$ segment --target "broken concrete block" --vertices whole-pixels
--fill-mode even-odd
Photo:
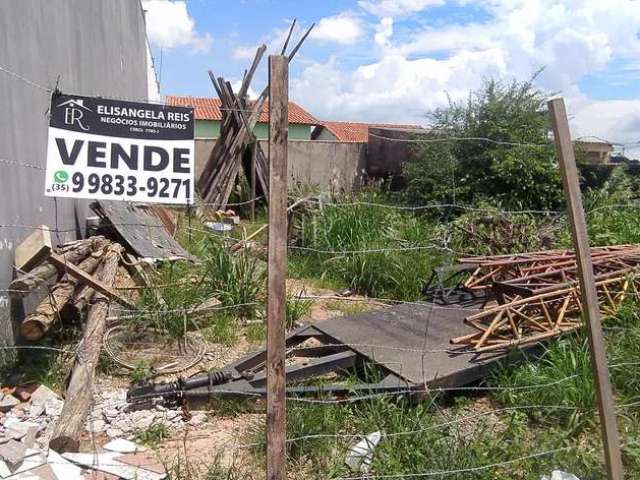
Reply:
[[[0,445],[0,458],[4,461],[9,464],[10,468],[16,466],[22,462],[26,455],[27,447],[22,443],[15,440],[11,440],[8,442]]]
[[[118,438],[109,442],[103,446],[104,449],[112,452],[123,453],[130,453],[141,452],[145,450],[145,447],[140,446],[135,443],[125,439]]]
[[[121,454],[111,452],[99,454],[93,453],[69,453],[63,453],[63,457],[77,464],[92,469],[116,475],[127,480],[161,480],[165,478],[167,474],[158,474],[148,470],[131,466],[116,460]]]
[[[12,395],[8,394],[4,394],[0,400],[0,412],[6,413],[11,410],[21,402]]]
[[[50,448],[47,460],[55,475],[60,480],[82,480],[82,469],[65,459],[59,454]]]
[[[191,426],[197,427],[202,425],[207,422],[208,418],[206,414],[202,413],[195,413],[192,417],[187,423]]]
[[[36,451],[33,455],[28,455],[31,451],[27,449],[27,455],[22,463],[18,466],[13,469],[4,461],[0,461],[0,477],[5,478],[22,473],[27,471],[32,470],[46,463],[46,458],[41,454]]]
[[[39,425],[35,423],[17,420],[19,419],[12,417],[6,420],[4,424],[5,430],[5,435],[14,439],[18,440],[24,437],[31,431],[35,428],[36,433],[39,429]]]
[[[44,405],[51,399],[61,400],[60,399],[57,394],[50,389],[44,385],[41,385],[31,393],[31,404],[37,404]]]

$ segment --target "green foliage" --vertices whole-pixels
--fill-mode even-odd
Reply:
[[[301,295],[288,295],[286,302],[286,325],[287,329],[292,329],[297,321],[310,314],[313,303],[312,300],[301,298]]]
[[[528,361],[518,369],[506,364],[494,372],[487,382],[491,385],[496,384],[506,390],[495,390],[494,397],[506,406],[541,405],[548,406],[540,409],[536,421],[553,425],[560,421],[569,429],[579,429],[592,423],[594,418],[595,398],[595,390],[592,378],[589,352],[585,340],[580,336],[573,336],[563,341],[551,343],[541,358]],[[532,385],[543,385],[539,388],[528,388]]]
[[[405,199],[412,204],[451,203],[471,205],[483,200],[499,203],[510,209],[555,209],[561,204],[562,194],[559,170],[554,160],[553,145],[547,140],[550,126],[547,114],[539,111],[545,97],[530,81],[505,84],[495,80],[487,80],[479,91],[473,92],[466,103],[450,102],[449,106],[432,112],[432,134],[418,137],[428,141],[416,144],[413,154],[414,159],[406,165],[404,173],[407,180]],[[477,140],[447,141],[450,137],[465,138],[487,138],[501,143],[495,143]]]
[[[439,225],[437,229],[443,232],[437,237],[442,238],[448,238],[450,248],[457,252],[476,255],[494,255],[541,250],[552,247],[556,240],[560,224],[557,219],[549,216],[524,213],[511,213],[502,211],[496,207],[481,204],[478,209],[461,215],[448,223]]]
[[[308,213],[302,221],[301,245],[306,248],[302,253],[311,259],[305,263],[306,274],[314,273],[318,277],[335,279],[343,282],[354,291],[376,297],[387,297],[409,300],[419,298],[421,285],[433,265],[440,260],[438,252],[434,253],[429,247],[434,227],[423,218],[391,208],[351,203],[359,200],[368,201],[380,199],[364,195]]]
[[[206,246],[205,269],[203,284],[224,306],[230,307],[229,310],[244,318],[254,318],[257,311],[261,309],[263,305],[266,275],[266,271],[256,258],[252,256],[244,249],[235,254],[230,252],[228,248],[215,239],[210,239]]]
[[[169,432],[168,427],[161,423],[154,423],[146,429],[136,434],[135,438],[139,443],[153,447],[158,445],[162,442],[169,437]]]
[[[186,262],[168,262],[159,266],[150,288],[144,290],[139,302],[141,313],[129,321],[132,328],[153,328],[173,338],[182,338],[186,332],[194,326],[189,320],[185,329],[185,309],[202,302],[211,296],[199,279],[199,272]]]
[[[526,414],[513,412],[501,416],[481,415],[461,421],[454,420],[473,413],[465,407],[459,408],[454,417],[439,413],[445,405],[433,398],[416,404],[403,399],[389,399],[364,400],[357,404],[327,405],[292,403],[287,411],[287,453],[290,472],[301,472],[302,478],[327,479],[353,475],[343,463],[348,448],[367,434],[378,431],[383,432],[383,438],[375,449],[370,471],[371,475],[408,476],[415,474],[454,470],[445,477],[460,480],[511,480],[515,478],[536,480],[559,466],[584,478],[603,478],[596,474],[601,468],[598,452],[594,447],[598,436],[584,440],[584,450],[580,452],[568,450],[549,455],[512,462],[497,467],[492,465],[544,451],[565,447],[566,432],[553,427],[535,430]],[[254,441],[264,441],[264,430],[261,426],[254,434]],[[261,448],[256,454],[260,457],[264,454]]]

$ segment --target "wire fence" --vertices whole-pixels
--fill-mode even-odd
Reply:
[[[436,399],[443,395],[482,395],[492,399],[493,394],[542,391],[558,391],[573,382],[589,380],[583,371],[562,375],[548,381],[509,385],[498,385],[487,382],[474,385],[430,386],[434,379],[425,376],[420,384],[393,391],[360,394],[356,393],[344,398],[306,397],[288,394],[287,402],[309,408],[339,408],[354,404],[394,401],[405,394],[415,396],[421,394],[428,397],[429,425],[422,427],[396,430],[384,428],[381,434],[383,442],[406,437],[416,437],[435,431],[447,432],[468,422],[491,417],[507,422],[513,412],[525,412],[529,418],[538,415],[553,417],[553,412],[564,411],[570,416],[579,411],[595,416],[596,411],[591,401],[553,404],[547,403],[507,406],[485,410],[477,413],[459,415]],[[415,354],[423,363],[428,362],[430,355],[452,355],[477,356],[476,352],[455,348],[436,348],[432,347],[433,315],[439,311],[476,312],[479,308],[471,306],[449,306],[423,301],[400,300],[388,297],[366,296],[356,298],[334,295],[298,293],[297,298],[317,302],[354,302],[384,305],[405,305],[430,311],[422,331],[416,333],[418,346],[403,347],[391,343],[367,342],[331,343],[332,347],[370,350],[371,360],[377,360],[376,352],[391,351]],[[566,438],[563,445],[553,448],[542,448],[532,453],[514,455],[495,462],[488,457],[477,465],[461,467],[454,464],[445,469],[422,469],[406,464],[398,472],[386,473],[374,461],[373,472],[351,475],[344,469],[340,475],[326,477],[345,480],[436,477],[481,478],[472,476],[509,468],[535,460],[584,449],[580,438]],[[454,203],[437,203],[421,205],[394,205],[363,200],[337,201],[332,193],[325,192],[303,201],[315,208],[349,209],[355,207],[395,210],[413,214],[429,211],[498,213],[508,215],[539,215],[551,218],[561,218],[566,214],[561,210],[531,209],[513,210]],[[473,253],[458,250],[443,240],[430,239],[419,243],[398,240],[394,246],[348,249],[317,248],[293,243],[287,247],[298,254],[342,258],[356,255],[445,253],[462,257]],[[179,307],[123,309],[109,302],[112,313],[109,320],[126,324],[129,320],[166,315],[189,315],[193,313],[217,313],[244,307],[263,306],[265,302],[243,302],[203,307],[203,303],[184,304]],[[317,422],[313,427],[322,430],[288,437],[286,442],[289,447],[308,441],[332,440],[334,449],[344,456],[356,441],[366,439],[366,433],[353,431],[352,425],[344,425],[342,430],[326,433]],[[480,137],[457,137],[396,139],[371,133],[370,135],[387,141],[420,144],[451,142],[468,142],[535,149],[546,147],[549,143],[517,142]],[[1,351],[30,352],[47,352],[75,357],[79,354],[81,344],[74,347],[59,347],[44,345],[20,345],[0,347]],[[188,281],[182,281],[131,287],[118,287],[120,291],[153,291],[159,293],[193,285]],[[243,443],[234,438],[232,442],[216,445],[216,451],[263,450],[266,446],[266,441]],[[640,402],[632,397],[615,408],[621,422],[626,415],[637,416]],[[35,88],[51,94],[53,89],[25,77],[0,64],[0,71]],[[181,226],[185,231],[241,244],[245,239],[229,235],[222,237],[211,231],[189,226]],[[610,362],[609,367],[615,373],[622,371],[638,373],[639,361]],[[587,214],[609,209],[613,211],[639,208],[640,203],[600,205],[588,210]],[[44,170],[41,166],[0,158],[0,166]],[[217,393],[253,398],[262,395],[244,390],[217,388]],[[0,228],[22,232],[41,229],[41,226],[3,223]],[[288,354],[294,356],[298,352],[325,348],[320,345],[288,347]],[[138,358],[157,357],[156,353],[145,352],[142,348],[153,345],[138,341]],[[610,329],[612,333],[636,332],[635,326],[617,326]],[[638,292],[611,289],[609,293],[639,298]],[[193,353],[166,353],[170,360],[193,357]],[[61,228],[57,225],[51,231],[56,234],[74,233],[76,228]],[[51,295],[50,286],[42,283],[35,288],[42,295]],[[115,227],[138,226],[150,228],[165,228],[158,225],[136,224],[116,224]],[[0,291],[5,294],[26,294],[32,292],[7,288]],[[254,199],[226,205],[230,207],[240,207],[258,201]],[[120,462],[104,462],[97,459],[102,467],[123,466]],[[90,438],[97,452],[100,442],[93,433]],[[446,225],[438,234],[452,233],[454,227]],[[619,146],[636,145],[640,142],[610,142]],[[156,393],[140,396],[140,400],[156,398]],[[622,448],[630,448],[637,442],[631,438]],[[180,394],[181,390],[168,390],[168,394]],[[144,462],[138,467],[158,465]],[[551,304],[553,300],[543,300],[542,304]],[[94,405],[98,395],[93,389]],[[89,302],[89,307],[103,300]],[[198,321],[193,321],[198,331]]]

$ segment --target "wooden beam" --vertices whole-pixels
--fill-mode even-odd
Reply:
[[[109,305],[105,298],[98,294],[94,303],[89,310],[85,330],[77,351],[68,386],[65,393],[65,400],[62,411],[54,427],[49,447],[58,452],[78,451],[81,433],[84,429],[86,418],[94,401],[94,387],[95,373],[102,345]],[[113,243],[108,247],[105,255],[104,266],[101,273],[101,284],[112,285],[116,276],[122,248],[119,244]]]
[[[578,268],[578,274],[584,314],[587,324],[593,373],[596,387],[605,460],[609,480],[623,480],[624,475],[616,420],[615,405],[609,375],[606,350],[601,323],[601,319],[586,225],[573,147],[563,98],[548,100],[548,105],[562,178]]]
[[[73,264],[65,261],[63,257],[53,254],[49,258],[50,263],[51,263],[67,274],[77,279],[79,284],[88,284],[97,292],[102,294],[109,299],[116,302],[125,307],[131,309],[135,309],[136,305],[119,295],[111,288],[93,276],[87,273]]]
[[[268,257],[267,346],[267,480],[284,480],[286,476],[286,414],[285,379],[286,291],[287,254],[287,154],[288,132],[288,57],[272,55],[269,59],[269,166],[269,210]]]
[[[253,146],[251,158],[250,173],[250,188],[251,192],[250,215],[251,222],[255,222],[256,193],[257,189],[256,174],[257,173],[256,164],[258,152],[259,145],[256,139]]]
[[[52,247],[51,233],[48,227],[44,225],[36,229],[15,248],[15,265],[19,273],[27,272],[45,260],[51,251]]]

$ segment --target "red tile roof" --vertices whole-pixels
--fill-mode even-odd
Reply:
[[[195,120],[222,120],[221,102],[219,98],[202,97],[180,96],[166,96],[166,104],[174,106],[186,106],[195,108]],[[308,112],[294,102],[289,102],[289,123],[294,124],[315,125],[319,125],[322,123],[314,117]],[[268,101],[266,101],[263,106],[258,122],[264,123],[268,123]]]
[[[335,136],[338,141],[347,142],[364,143],[368,143],[368,131],[369,127],[395,128],[410,129],[422,129],[423,127],[416,125],[386,124],[351,122],[346,122],[326,121],[321,124]]]

